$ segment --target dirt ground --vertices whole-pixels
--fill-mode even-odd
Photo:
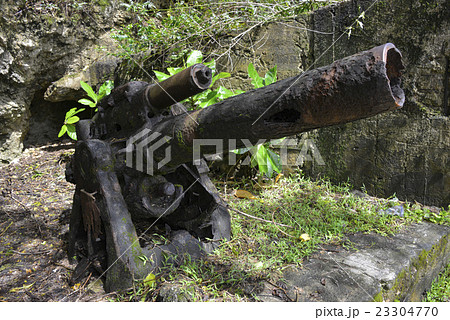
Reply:
[[[103,291],[101,282],[96,280],[97,274],[91,272],[86,279],[71,279],[75,266],[68,263],[66,247],[70,215],[74,186],[65,180],[65,166],[74,150],[74,143],[59,143],[42,147],[26,149],[21,158],[11,164],[0,166],[0,301],[104,301],[111,297]]]

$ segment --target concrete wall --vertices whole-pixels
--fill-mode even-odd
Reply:
[[[449,1],[387,0],[383,1],[355,0],[323,8],[311,14],[286,23],[274,23],[254,31],[244,45],[234,49],[225,64],[238,76],[231,80],[231,85],[249,88],[250,80],[246,79],[246,67],[249,62],[255,62],[261,73],[277,64],[280,79],[300,73],[304,70],[329,64],[335,60],[389,42],[394,43],[402,52],[406,69],[402,86],[407,96],[403,109],[352,123],[318,130],[302,135],[301,139],[313,139],[325,162],[325,166],[319,166],[315,163],[306,163],[303,170],[311,176],[327,176],[336,182],[349,181],[356,187],[364,186],[369,194],[387,197],[396,194],[398,198],[439,206],[447,206],[450,202],[450,120],[448,114],[448,63],[450,55]],[[354,24],[350,38],[346,32],[364,10],[363,29]]]

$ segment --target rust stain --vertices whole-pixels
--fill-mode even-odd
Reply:
[[[195,111],[195,112],[187,114],[185,118],[184,119],[184,125],[181,127],[183,128],[181,133],[182,135],[182,139],[185,145],[191,145],[193,144],[193,140],[196,138],[196,134],[198,129],[198,124],[197,120],[200,110]]]

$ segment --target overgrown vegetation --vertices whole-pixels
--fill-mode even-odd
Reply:
[[[241,2],[222,0],[212,2],[204,0],[184,1],[176,1],[168,8],[156,8],[151,1],[130,1],[121,5],[132,12],[135,20],[124,26],[116,29],[113,37],[117,40],[123,50],[119,55],[125,59],[138,59],[140,63],[149,62],[149,66],[160,64],[164,67],[181,61],[184,55],[194,49],[209,53],[214,47],[216,54],[225,55],[255,28],[269,22],[286,20],[336,1],[321,0],[287,1],[262,0]]]
[[[220,187],[222,196],[230,205],[232,217],[232,239],[224,243],[204,261],[191,261],[187,259],[177,268],[164,271],[156,276],[152,286],[145,286],[141,283],[137,283],[135,288],[119,298],[121,300],[143,300],[150,301],[156,299],[164,286],[174,288],[174,297],[179,300],[198,301],[252,301],[264,282],[275,283],[280,278],[282,271],[291,266],[300,267],[304,259],[326,245],[336,245],[352,249],[352,243],[348,242],[346,235],[356,233],[377,233],[383,235],[389,235],[398,231],[409,223],[429,219],[431,211],[416,204],[403,203],[394,197],[390,199],[380,199],[355,195],[350,184],[333,185],[328,180],[312,181],[298,173],[288,177],[283,177],[274,182],[263,185],[247,178],[238,182],[215,183]],[[383,213],[387,209],[401,205],[406,209],[403,217]],[[440,217],[440,222],[450,225],[450,210],[442,210],[433,217]],[[258,220],[247,215],[266,220]]]

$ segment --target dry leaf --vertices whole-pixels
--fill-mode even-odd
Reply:
[[[310,237],[309,235],[305,233],[306,234],[303,234],[300,236],[300,240],[304,241],[308,241],[312,239]]]
[[[275,185],[278,181],[283,175],[284,174],[280,173],[276,176],[275,181]]]
[[[258,199],[254,195],[247,191],[243,190],[236,190],[235,192],[235,196],[238,198],[252,199]]]

